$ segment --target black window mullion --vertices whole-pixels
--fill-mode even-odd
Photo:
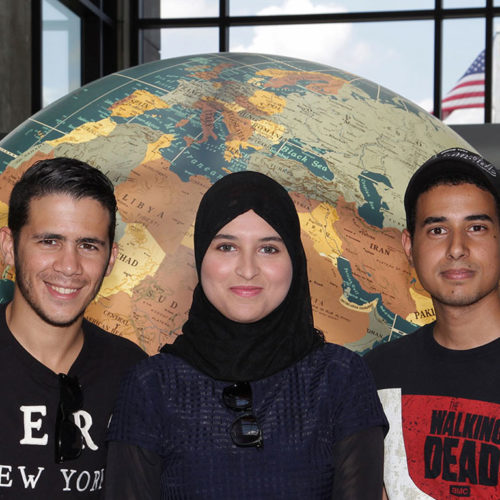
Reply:
[[[486,0],[485,35],[485,96],[484,119],[485,123],[492,123],[492,93],[493,55],[494,21],[493,0]]]
[[[33,114],[42,108],[42,87],[43,83],[42,78],[42,0],[32,0],[31,5],[31,48],[32,52],[31,67],[31,108]]]
[[[229,51],[229,26],[228,22],[229,14],[229,0],[219,0],[219,17],[220,21],[219,26],[219,52],[225,52]]]
[[[442,0],[435,0],[434,36],[434,115],[440,119],[442,115],[442,56],[443,52],[442,41],[443,14],[442,9]]]

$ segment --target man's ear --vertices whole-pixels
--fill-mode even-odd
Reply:
[[[108,276],[111,272],[115,263],[118,252],[118,246],[116,242],[113,242],[108,263],[105,274],[105,276]]]
[[[413,267],[412,244],[412,239],[410,234],[408,230],[404,229],[402,233],[402,245],[407,258],[410,265]]]
[[[4,263],[13,267],[15,263],[14,254],[14,241],[12,233],[10,229],[6,226],[0,229],[0,250]]]

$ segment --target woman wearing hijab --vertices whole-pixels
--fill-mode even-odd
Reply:
[[[110,427],[106,495],[108,499],[318,499],[381,499],[382,492],[383,436],[388,427],[371,378],[361,358],[345,348],[325,342],[320,332],[314,328],[305,256],[300,237],[300,224],[293,202],[284,188],[267,176],[252,171],[227,175],[212,186],[202,198],[196,217],[194,239],[195,260],[199,280],[184,331],[173,344],[164,346],[161,353],[139,364],[124,382]]]

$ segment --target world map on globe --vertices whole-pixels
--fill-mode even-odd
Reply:
[[[107,174],[114,184],[119,209],[116,240],[120,249],[115,268],[86,312],[86,318],[107,330],[133,340],[151,355],[180,335],[197,281],[193,253],[193,224],[197,206],[204,192],[222,176],[247,169],[264,173],[281,183],[290,193],[300,216],[303,243],[306,251],[315,324],[330,340],[363,354],[379,343],[401,337],[433,319],[432,302],[407,262],[399,240],[404,227],[403,192],[413,171],[435,152],[454,146],[469,147],[460,136],[412,102],[370,81],[332,67],[293,58],[260,54],[217,53],[163,60],[127,69],[86,85],[37,113],[0,141],[0,224],[6,225],[10,190],[25,170],[39,159],[63,156],[84,160]],[[1,262],[0,300],[4,302],[11,298],[15,271]]]

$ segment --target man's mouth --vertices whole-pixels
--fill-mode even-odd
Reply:
[[[474,275],[474,274],[473,270],[461,268],[463,269],[449,269],[441,272],[441,274],[445,279],[456,280],[462,280],[470,278]]]
[[[70,288],[58,286],[50,284],[48,284],[49,287],[56,292],[62,295],[69,295],[73,294],[78,291],[78,288]]]

